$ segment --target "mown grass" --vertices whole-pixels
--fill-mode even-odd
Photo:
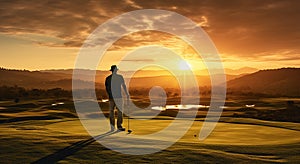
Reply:
[[[12,102],[5,102],[0,105],[2,107],[0,115],[1,120],[15,119],[15,121],[5,121],[0,124],[0,139],[1,143],[0,150],[0,163],[30,163],[44,158],[60,163],[296,163],[300,161],[300,142],[298,138],[300,131],[299,123],[282,122],[274,121],[266,121],[248,118],[239,118],[227,117],[221,118],[220,122],[210,136],[204,141],[200,141],[194,135],[198,136],[201,127],[203,123],[204,118],[198,118],[186,134],[176,143],[170,147],[157,153],[139,156],[122,154],[111,150],[94,141],[87,133],[78,120],[74,115],[74,109],[71,102],[65,101],[65,105],[55,106],[50,106],[57,101],[50,99],[43,100],[34,100],[22,102],[17,105]],[[131,126],[133,131],[132,136],[137,135],[144,135],[158,131],[169,125],[173,118],[164,116],[166,117],[157,117],[151,120],[143,120],[131,119]],[[108,104],[103,103],[99,105],[106,109]],[[127,127],[127,122],[125,117],[124,126]],[[24,120],[15,118],[30,118]],[[114,135],[124,135],[122,132]]]

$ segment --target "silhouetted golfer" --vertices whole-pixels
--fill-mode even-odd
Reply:
[[[118,69],[116,65],[112,65],[110,71],[113,73],[107,77],[105,81],[106,90],[109,96],[109,107],[110,113],[109,115],[110,119],[111,131],[113,131],[115,130],[115,126],[114,109],[116,106],[118,113],[117,122],[117,126],[118,130],[123,131],[125,131],[125,128],[122,127],[123,117],[123,112],[122,114],[123,108],[123,102],[121,90],[121,88],[122,86],[124,90],[128,100],[129,96],[129,93],[128,95],[127,89],[125,84],[124,79],[122,75],[117,74]]]

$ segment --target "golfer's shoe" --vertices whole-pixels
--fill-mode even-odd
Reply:
[[[115,131],[115,127],[111,125],[111,132]]]
[[[126,129],[122,127],[119,127],[118,130],[121,131],[125,131]]]

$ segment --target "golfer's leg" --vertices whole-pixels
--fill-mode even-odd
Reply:
[[[115,127],[115,123],[114,112],[115,102],[113,100],[109,100],[109,110],[110,114],[109,112],[110,123],[111,129],[114,129]]]
[[[118,128],[122,128],[123,118],[123,112],[122,114],[123,108],[123,100],[121,99],[119,99],[117,103],[118,104],[117,107],[118,115],[117,122],[117,126]]]
[[[118,110],[118,115],[117,122],[117,126],[118,128],[122,128],[123,118],[122,108],[121,111],[119,108]]]

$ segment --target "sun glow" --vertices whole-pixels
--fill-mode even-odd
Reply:
[[[186,61],[185,60],[181,60],[180,62],[179,60],[179,65],[178,65],[180,70],[190,70],[191,69],[191,65]]]

